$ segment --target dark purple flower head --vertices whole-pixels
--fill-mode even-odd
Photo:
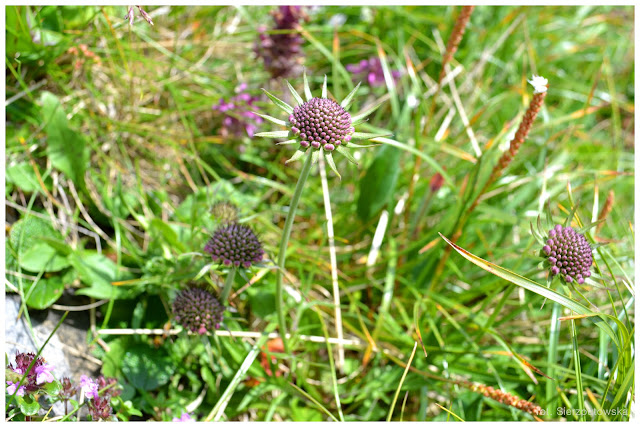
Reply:
[[[31,368],[28,370],[29,366],[35,357],[35,353],[17,353],[15,362],[16,366],[9,364],[7,368],[18,374],[23,375],[28,371],[27,376],[23,382],[23,385],[17,390],[19,395],[23,395],[25,391],[30,393],[36,391],[45,383],[49,383],[55,380],[50,372],[54,367],[46,363],[42,357],[38,357]],[[7,381],[12,394],[16,392],[17,383]]]
[[[211,293],[204,289],[193,287],[181,291],[177,296],[173,303],[172,310],[176,321],[189,331],[202,335],[209,331],[213,331],[219,328],[225,309]]]
[[[101,374],[96,381],[98,386],[98,390],[104,390],[103,394],[104,396],[113,397],[120,395],[121,391],[119,387],[115,378],[106,378]]]
[[[261,243],[250,227],[236,223],[224,224],[217,229],[204,248],[205,252],[211,254],[213,260],[222,263],[227,266],[250,268],[253,263],[258,263],[262,260],[264,253]]]
[[[571,227],[564,227],[560,225],[556,225],[548,234],[548,238],[543,247],[541,253],[547,260],[550,266],[550,271],[552,276],[559,274],[567,282],[577,281],[580,284],[584,283],[585,279],[591,275],[590,269],[593,262],[592,251],[591,247],[584,235],[578,233]]]
[[[304,148],[311,146],[314,148],[323,148],[327,151],[333,151],[339,145],[350,141],[354,130],[351,124],[351,117],[349,113],[335,101],[331,99],[321,98],[312,98],[307,102],[294,108],[293,112],[289,118],[292,132],[300,137],[300,145]]]
[[[357,64],[350,64],[345,67],[348,71],[356,75],[356,80],[360,79],[361,77],[365,75],[370,86],[382,86],[385,82],[381,60],[377,57],[371,57],[369,60],[363,60]],[[396,81],[401,77],[402,73],[398,70],[391,70],[392,78]]]
[[[218,105],[214,105],[212,109],[223,114],[222,126],[221,133],[225,138],[231,135],[238,137],[246,133],[249,137],[253,137],[258,125],[263,122],[262,118],[251,111],[259,97],[253,96],[246,92],[247,87],[247,83],[243,83],[235,89],[236,95],[231,98],[228,102],[221,98]]]
[[[76,397],[77,391],[77,386],[74,385],[68,377],[64,377],[61,382],[62,389],[59,394],[63,400],[68,400]]]
[[[89,413],[94,421],[97,420],[112,420],[112,409],[109,397],[98,397],[88,403],[88,407]]]
[[[256,54],[263,59],[265,67],[270,73],[273,78],[293,76],[300,74],[302,70],[302,61],[304,56],[301,47],[303,40],[301,36],[293,30],[298,28],[300,21],[309,19],[303,10],[302,6],[280,6],[277,10],[272,13],[274,20],[273,33],[269,34],[264,26],[258,27],[259,37],[259,42],[256,43],[255,50]]]

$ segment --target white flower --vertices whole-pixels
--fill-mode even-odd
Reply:
[[[543,93],[547,91],[548,80],[545,77],[533,75],[531,80],[527,80],[534,88],[534,94]]]

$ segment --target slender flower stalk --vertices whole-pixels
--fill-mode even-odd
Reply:
[[[255,136],[274,138],[290,138],[277,145],[298,145],[298,150],[286,163],[305,158],[304,162],[287,215],[279,248],[276,275],[276,306],[280,331],[285,351],[289,353],[286,336],[286,325],[283,296],[283,277],[286,259],[286,251],[290,237],[297,207],[305,184],[313,164],[317,163],[321,154],[331,169],[340,177],[332,153],[337,151],[353,163],[357,164],[349,149],[367,147],[353,143],[354,140],[364,140],[387,135],[356,132],[354,126],[361,123],[378,108],[380,104],[352,116],[348,111],[359,85],[354,88],[340,104],[327,97],[327,80],[325,75],[321,97],[313,97],[305,73],[303,73],[305,102],[291,84],[287,84],[293,98],[298,104],[295,108],[265,90],[268,97],[289,116],[287,121],[263,114],[255,113],[273,123],[288,128],[287,130],[259,133]]]
[[[310,172],[312,164],[312,156],[308,155],[302,168],[287,215],[279,248],[276,275],[276,308],[278,315],[278,320],[284,347],[285,353],[288,353],[287,341],[285,336],[287,331],[286,322],[284,315],[283,290],[283,276],[286,259],[286,251],[290,237],[297,207],[305,184]]]
[[[226,304],[229,295],[233,285],[236,273],[236,268],[232,267],[227,274],[227,275],[223,289],[221,294],[220,299],[223,303],[224,304]]]

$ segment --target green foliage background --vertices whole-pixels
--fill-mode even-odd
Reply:
[[[296,370],[272,377],[257,360],[241,371],[256,339],[186,336],[102,336],[111,350],[89,343],[103,363],[103,374],[116,377],[125,388],[123,396],[148,419],[169,420],[190,405],[202,420],[229,397],[223,417],[232,420],[387,420],[453,420],[533,420],[531,415],[467,389],[463,380],[490,386],[543,407],[545,420],[623,420],[634,399],[633,361],[625,360],[634,344],[634,7],[476,7],[451,66],[458,96],[483,155],[476,156],[449,86],[445,84],[431,109],[442,54],[460,8],[451,6],[361,7],[325,6],[309,10],[310,20],[303,25],[305,64],[315,94],[327,74],[330,95],[341,100],[358,82],[344,67],[376,55],[391,69],[404,70],[396,84],[360,88],[352,111],[387,100],[363,127],[366,132],[390,131],[403,148],[414,147],[445,169],[447,181],[435,194],[428,188],[436,170],[424,160],[414,180],[415,154],[385,145],[360,151],[358,168],[339,158],[340,179],[328,173],[345,339],[345,366],[336,369],[337,345],[307,341],[303,336],[336,336],[322,181],[315,167],[305,189],[294,227],[287,266],[289,285],[301,300],[288,296],[288,321],[294,325],[293,356],[273,353],[274,360]],[[49,308],[65,291],[82,298],[109,300],[97,310],[98,328],[162,328],[170,319],[170,305],[176,291],[192,282],[219,287],[224,269],[211,264],[201,249],[218,223],[210,211],[216,201],[229,201],[240,207],[240,218],[258,231],[270,259],[275,259],[281,230],[300,166],[283,164],[294,152],[267,139],[221,136],[222,116],[211,108],[243,82],[257,96],[261,87],[285,97],[285,82],[272,80],[252,53],[259,25],[271,26],[270,7],[147,7],[155,22],[152,27],[138,17],[132,27],[123,18],[126,7],[8,6],[6,12],[6,262],[7,292],[18,292],[29,310]],[[625,339],[622,352],[587,318],[557,321],[572,312],[495,276],[451,252],[442,272],[436,267],[448,249],[438,233],[450,237],[456,219],[479,190],[516,129],[532,95],[526,80],[534,73],[547,77],[550,89],[545,104],[519,154],[473,212],[457,243],[476,255],[544,285],[546,277],[530,227],[549,202],[554,222],[564,221],[575,206],[576,221],[588,224],[596,219],[611,191],[616,197],[603,225],[589,230],[589,239],[609,243],[594,252],[601,280],[575,291],[554,281],[551,288],[621,322],[610,324]],[[274,276],[271,264],[236,279],[234,307],[224,324],[231,331],[261,332],[274,326]],[[366,262],[383,211],[390,218],[377,259],[370,266]],[[558,408],[620,409],[620,415],[559,415]],[[257,104],[262,113],[281,116],[266,97]],[[415,342],[418,346],[405,380],[401,381]],[[301,77],[289,80],[300,91]]]

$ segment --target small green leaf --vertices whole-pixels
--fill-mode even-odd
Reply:
[[[296,161],[303,157],[305,155],[306,151],[306,149],[298,149],[291,158],[285,162],[285,164]]]
[[[24,415],[28,416],[32,416],[37,414],[40,409],[40,406],[37,401],[33,401],[35,400],[29,395],[23,397],[21,396],[16,396],[16,401],[20,410]]]
[[[299,140],[297,139],[293,139],[285,141],[276,143],[276,145],[290,145],[294,144],[299,143]]]
[[[352,135],[352,140],[367,140],[373,138],[383,137],[387,137],[393,135],[390,133],[380,134],[370,133],[354,132]]]
[[[52,396],[57,396],[62,389],[62,386],[60,382],[55,380],[50,383],[45,383],[44,388],[44,389],[48,395]]]
[[[60,254],[52,247],[48,244],[43,242],[34,245],[23,253],[20,259],[20,265],[23,269],[34,272],[57,272],[67,267],[71,264],[66,257]]]
[[[348,110],[352,103],[354,97],[361,84],[362,83],[358,83],[356,86],[347,96],[341,103],[340,105],[346,110]]]
[[[265,93],[274,103],[275,104],[289,115],[293,113],[293,109],[290,105],[276,97],[264,89],[262,89]]]
[[[355,158],[348,150],[347,148],[341,145],[336,147],[336,151],[344,156],[352,163],[356,165],[358,165],[358,164]]]
[[[327,98],[327,77],[325,74],[322,88],[322,93],[321,97],[323,98]]]
[[[287,81],[285,81],[292,95],[298,104],[299,105],[303,105],[304,103],[303,99],[300,96],[293,86]]]
[[[52,165],[66,175],[77,185],[81,185],[84,181],[84,172],[89,160],[89,152],[86,148],[86,142],[82,133],[70,127],[66,115],[58,98],[51,93],[44,91],[41,97],[42,109],[42,120],[45,124],[45,131],[47,134],[47,146],[46,151]]]
[[[291,135],[289,131],[274,131],[270,132],[263,132],[254,134],[254,136],[260,137],[275,138],[283,138],[290,137]]]
[[[284,120],[278,119],[274,117],[264,114],[258,113],[254,111],[253,113],[275,124],[283,126],[287,126],[288,124]]]
[[[304,70],[303,73],[303,79],[304,91],[307,102],[308,101],[312,99],[312,94],[309,85],[306,73],[306,70]]]
[[[327,152],[326,154],[325,152],[325,158],[327,161],[327,163],[331,169],[339,178],[341,181],[341,176],[337,169],[331,152]]]
[[[367,117],[380,107],[386,100],[379,102],[371,107],[358,114],[352,116],[352,125],[354,125],[359,124],[361,120],[365,119]]]

